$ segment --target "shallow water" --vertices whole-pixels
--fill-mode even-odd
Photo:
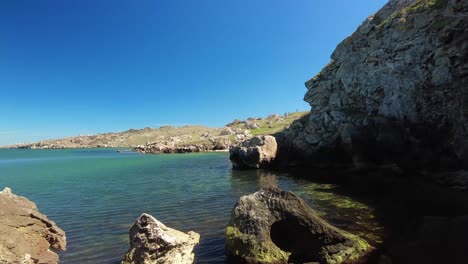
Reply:
[[[67,251],[61,254],[61,263],[118,263],[128,248],[128,230],[139,215],[144,212],[149,213],[170,227],[185,231],[193,230],[201,234],[201,240],[195,251],[197,263],[225,263],[224,240],[224,229],[229,219],[230,211],[240,196],[257,191],[261,187],[275,186],[292,191],[300,196],[323,217],[331,223],[341,228],[364,237],[372,244],[380,244],[383,229],[374,216],[374,210],[368,205],[334,191],[338,187],[334,185],[314,183],[306,180],[294,178],[285,173],[262,171],[232,171],[227,153],[215,153],[144,155],[131,152],[117,153],[115,149],[80,149],[76,150],[0,150],[0,188],[11,187],[16,194],[23,195],[36,202],[40,211],[56,222],[67,234]]]

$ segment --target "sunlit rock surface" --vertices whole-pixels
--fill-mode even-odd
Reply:
[[[277,145],[276,140],[273,136],[267,135],[262,136],[256,136],[249,140],[244,142],[239,146],[234,146],[230,148],[230,159],[235,169],[247,169],[266,168],[271,166],[274,161],[276,157],[277,151]]]
[[[193,247],[199,243],[200,235],[192,231],[186,233],[167,227],[152,216],[144,213],[140,216],[132,227],[129,232],[130,244],[130,248],[122,260],[122,264],[158,264],[167,263],[188,264],[193,263],[194,258]]]
[[[58,227],[55,223],[39,212],[35,203],[24,197],[15,195],[10,188],[5,188],[0,194],[0,263],[19,263],[23,264],[42,263],[58,263],[60,257],[52,250],[66,250],[66,241],[65,232]]]

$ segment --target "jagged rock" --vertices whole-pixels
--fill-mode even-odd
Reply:
[[[235,169],[260,168],[269,167],[275,159],[277,154],[277,146],[276,139],[272,136],[266,135],[264,136],[256,136],[249,140],[242,143],[241,146],[234,146],[229,149],[230,155],[230,159]]]
[[[192,231],[185,233],[167,227],[149,214],[143,213],[136,221],[129,232],[130,243],[130,247],[123,259],[121,264],[159,264],[166,263],[188,264],[193,263],[194,258],[193,247],[199,243],[200,235]]]
[[[44,263],[58,263],[59,257],[53,250],[66,250],[66,239],[64,231],[59,228],[54,222],[38,211],[35,203],[24,197],[13,194],[10,188],[5,188],[0,194],[0,263],[19,263],[23,264]]]
[[[303,263],[307,262],[318,263],[348,263],[362,260],[373,248],[363,239],[332,226],[317,216],[314,210],[309,207],[305,202],[293,193],[274,188],[265,188],[253,194],[241,197],[231,213],[231,219],[226,230],[226,249],[228,256],[246,263]]]
[[[349,37],[340,43],[331,56],[331,62],[319,73],[305,84],[308,90],[304,98],[313,109],[308,117],[291,125],[285,149],[303,156],[306,164],[316,164],[315,160],[328,156],[332,163],[337,163],[336,157],[343,161],[362,165],[366,163],[396,163],[405,167],[425,168],[429,166],[450,167],[467,167],[468,160],[468,2],[456,0],[390,0],[382,9],[368,19]]]

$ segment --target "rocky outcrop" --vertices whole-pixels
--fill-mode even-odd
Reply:
[[[292,124],[284,139],[285,151],[296,154],[311,164],[348,162],[360,167],[392,161],[407,167],[458,167],[468,163],[468,2],[459,0],[390,0],[382,9],[368,19],[349,37],[339,44],[331,57],[331,62],[319,73],[305,84],[308,90],[304,98],[312,107],[311,115]]]
[[[348,263],[362,260],[373,249],[367,242],[356,236],[332,226],[317,216],[314,210],[307,206],[305,202],[293,193],[274,188],[267,188],[250,195],[242,196],[231,213],[231,218],[226,231],[226,249],[228,256],[246,263]]]
[[[272,136],[267,135],[263,136],[256,136],[249,140],[244,142],[239,146],[235,146],[230,148],[230,159],[233,165],[233,168],[238,169],[261,168],[265,168],[271,166],[274,161],[276,157],[277,151],[277,146],[276,139]]]
[[[35,204],[31,201],[24,197],[15,195],[9,188],[5,188],[0,194],[0,263],[19,263],[23,264],[44,263],[58,263],[60,257],[51,250],[66,250],[66,239],[64,231],[59,228],[55,223],[39,212]]]
[[[192,145],[177,146],[175,145],[169,145],[158,143],[152,143],[144,145],[139,145],[134,148],[134,150],[141,153],[152,154],[167,153],[165,154],[174,153],[182,153],[203,152],[213,150],[212,146],[211,148],[210,148],[205,145],[198,145],[200,144]]]
[[[137,220],[129,231],[130,247],[123,259],[121,264],[156,264],[169,263],[186,264],[193,263],[194,258],[193,247],[199,243],[200,235],[192,231],[185,233],[167,227],[152,216],[148,214],[143,213]]]

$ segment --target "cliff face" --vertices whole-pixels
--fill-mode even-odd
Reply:
[[[368,19],[349,37],[339,44],[331,57],[331,62],[319,73],[306,83],[307,91],[304,99],[313,107],[310,115],[296,122],[286,134],[288,150],[299,154],[304,158],[324,159],[328,154],[336,160],[353,162],[356,167],[371,162],[398,162],[411,167],[430,164],[457,166],[468,161],[468,2],[464,0],[390,0],[382,9]]]

